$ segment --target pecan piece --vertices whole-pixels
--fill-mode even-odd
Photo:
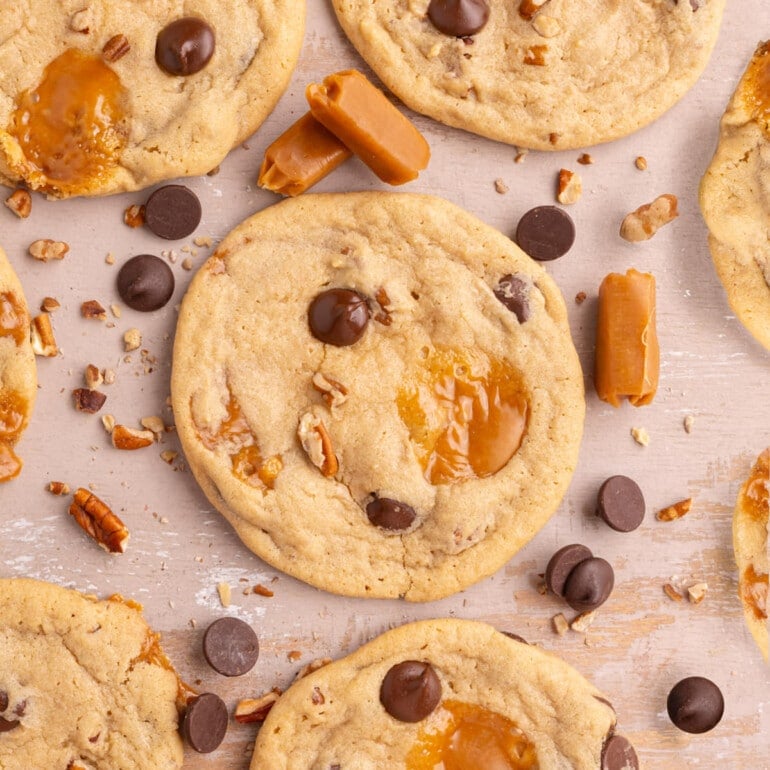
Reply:
[[[112,431],[112,443],[115,448],[123,450],[135,450],[149,446],[154,443],[155,436],[151,430],[139,430],[131,428],[121,424],[116,424]]]
[[[107,317],[105,308],[96,300],[89,300],[81,303],[81,316],[87,319],[102,320],[106,320]]]
[[[668,522],[682,517],[690,511],[692,504],[692,498],[688,498],[677,502],[663,509],[659,510],[656,514],[656,518],[660,521]]]
[[[102,407],[106,400],[106,395],[96,390],[88,388],[78,388],[72,391],[76,410],[92,414],[97,413]]]
[[[311,462],[320,469],[324,476],[331,477],[337,472],[339,465],[332,446],[331,439],[322,420],[311,412],[307,412],[300,419],[297,434],[301,444]]]
[[[26,190],[22,189],[17,189],[6,199],[5,204],[13,213],[20,218],[28,218],[31,212],[32,202],[30,193]]]
[[[130,534],[120,519],[106,504],[86,489],[80,487],[75,493],[69,512],[83,530],[109,552],[114,553],[124,553]]]
[[[263,722],[266,718],[269,712],[283,692],[277,688],[273,688],[272,690],[257,698],[249,699],[244,699],[238,702],[234,714],[235,721],[244,724],[256,722]]]
[[[313,388],[320,393],[328,406],[333,407],[341,405],[347,400],[348,390],[343,384],[338,381],[328,377],[320,372],[316,372],[313,376],[312,381]]]
[[[69,247],[67,243],[56,241],[49,239],[39,239],[30,244],[28,248],[28,253],[34,258],[41,261],[46,262],[52,259],[59,260],[63,259],[65,254],[69,252]]]
[[[39,356],[48,357],[53,357],[57,355],[58,349],[53,330],[49,314],[45,312],[32,319],[30,334],[31,345],[35,354]]]
[[[130,45],[125,35],[121,34],[117,34],[109,39],[105,44],[102,50],[103,57],[107,62],[111,63],[115,62],[127,54],[130,50]]]
[[[620,228],[620,234],[622,238],[630,242],[637,242],[650,239],[664,225],[674,220],[678,215],[678,200],[676,196],[671,194],[663,194],[650,203],[641,206],[626,216],[623,221]]]
[[[581,178],[578,174],[567,169],[561,169],[558,176],[557,197],[558,202],[567,205],[573,204],[578,201],[582,194],[582,182]]]
[[[133,204],[126,208],[123,219],[125,224],[132,228],[137,228],[143,226],[145,219],[145,205]]]

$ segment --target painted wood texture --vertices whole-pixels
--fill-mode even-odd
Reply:
[[[719,117],[760,36],[770,36],[770,8],[765,0],[731,0],[711,65],[689,94],[659,121],[626,139],[590,149],[593,165],[577,165],[578,152],[531,153],[515,164],[516,149],[412,116],[431,144],[433,159],[419,180],[402,189],[444,195],[509,235],[526,209],[553,202],[558,169],[578,170],[583,179],[583,198],[569,209],[579,232],[571,253],[547,267],[567,299],[573,335],[584,367],[588,409],[580,462],[568,495],[548,526],[497,575],[455,597],[425,605],[347,599],[325,594],[277,573],[247,551],[197,488],[181,456],[170,466],[158,456],[163,449],[180,450],[173,431],[158,446],[133,453],[114,451],[98,417],[74,412],[71,395],[88,363],[117,371],[102,412],[132,426],[149,414],[174,422],[166,403],[176,309],[191,275],[211,250],[186,241],[167,252],[178,282],[174,298],[164,310],[146,316],[127,309],[106,323],[81,319],[80,303],[96,298],[106,306],[118,301],[114,285],[118,267],[105,261],[169,248],[148,233],[122,225],[123,209],[144,199],[143,193],[93,200],[48,202],[36,197],[30,219],[23,221],[0,209],[0,241],[18,271],[33,310],[48,295],[62,302],[53,319],[61,354],[53,359],[38,359],[40,389],[34,419],[18,449],[26,464],[20,479],[0,488],[0,576],[31,576],[104,596],[117,592],[142,602],[150,625],[163,632],[166,648],[185,680],[221,694],[229,704],[287,684],[302,665],[317,657],[340,657],[384,629],[414,619],[452,615],[487,620],[561,655],[602,689],[616,706],[620,730],[635,743],[645,770],[691,767],[751,770],[770,769],[770,674],[743,625],[731,544],[731,512],[740,485],[757,454],[770,443],[769,354],[753,341],[730,311],[711,264],[697,202],[697,185],[715,147]],[[265,147],[305,110],[304,87],[349,65],[368,70],[342,34],[323,0],[310,0],[304,51],[288,92],[259,132],[225,159],[218,174],[188,181],[203,203],[203,221],[196,236],[210,236],[214,245],[244,217],[278,200],[254,184]],[[604,274],[633,267],[655,273],[658,284],[658,319],[662,361],[660,389],[651,407],[612,409],[596,399],[591,376],[597,288]],[[568,542],[583,542],[616,567],[616,589],[586,634],[555,635],[550,617],[569,608],[536,589],[550,554]],[[66,513],[68,501],[44,490],[50,479],[92,488],[121,515],[133,534],[126,555],[111,557],[85,538]],[[217,675],[204,662],[199,644],[209,621],[229,613],[251,622],[261,637],[262,655],[253,672],[233,681]],[[727,708],[721,725],[706,736],[689,736],[674,729],[664,712],[667,692],[680,678],[695,674],[711,677],[723,689]],[[603,479],[618,472],[634,477],[644,490],[649,510],[641,529],[629,534],[614,533],[594,517],[595,494]],[[617,236],[623,215],[662,193],[677,194],[682,215],[645,244],[628,244]],[[209,756],[187,754],[185,768],[248,768],[256,727],[232,724],[222,749]],[[385,188],[362,164],[353,159],[317,187],[318,192]],[[62,262],[41,264],[26,255],[26,246],[38,237],[67,241],[71,251]],[[708,595],[700,605],[671,601],[662,590],[668,582],[708,582]],[[665,525],[652,512],[687,496],[694,500],[686,518]],[[141,330],[145,355],[123,353],[122,334],[132,326]],[[223,610],[215,587],[222,581],[233,587],[232,607]],[[629,436],[631,427],[644,427],[651,437],[643,449]],[[271,598],[244,592],[259,582],[275,592]],[[647,158],[647,171],[634,167],[637,155]],[[503,195],[494,190],[497,177],[510,189]],[[689,435],[682,426],[686,415],[695,418]],[[580,306],[573,299],[582,290],[588,297]]]

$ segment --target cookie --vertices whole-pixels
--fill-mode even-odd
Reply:
[[[648,124],[674,105],[696,81],[706,64],[718,34],[725,0],[663,0],[619,3],[615,0],[512,0],[508,3],[488,0],[400,0],[332,0],[338,18],[349,39],[380,78],[406,105],[443,123],[510,144],[541,150],[560,150],[588,146],[622,137]]]
[[[332,663],[299,680],[277,699],[258,735],[250,768],[289,770],[312,767],[369,770],[377,768],[492,767],[539,768],[543,770],[621,770],[635,765],[602,763],[603,750],[613,736],[616,718],[610,702],[575,670],[554,655],[499,632],[485,623],[450,618],[412,623],[384,633],[345,658]]]
[[[0,579],[0,765],[5,770],[29,770],[33,768],[65,768],[85,770],[142,769],[172,770],[182,766],[183,748],[177,728],[178,718],[176,703],[181,684],[159,645],[159,638],[146,624],[137,605],[115,596],[104,602],[68,589],[29,579]]]
[[[216,167],[233,147],[251,135],[269,114],[288,83],[299,54],[304,30],[305,0],[232,0],[226,3],[210,0],[144,3],[128,0],[25,0],[6,9],[0,17],[0,180],[10,186],[22,182],[53,197],[108,194],[139,189],[169,178],[204,174]]]
[[[747,329],[765,348],[770,349],[770,40],[759,45],[741,79],[721,121],[717,150],[700,184],[700,207],[709,231],[709,246],[717,273],[725,289],[730,306]]]
[[[770,561],[768,555],[768,522],[770,518],[770,447],[761,453],[752,468],[749,476],[741,488],[735,506],[733,520],[733,544],[738,573],[739,593],[747,625],[766,661],[769,654],[768,613],[768,574],[770,570]]]
[[[30,341],[30,319],[21,285],[2,249],[0,249],[0,484],[17,476],[21,470],[22,462],[13,449],[28,423],[36,397],[37,387],[35,358]]]
[[[354,193],[339,195],[306,195],[259,212],[229,235],[195,277],[182,304],[174,346],[172,394],[176,425],[190,468],[212,504],[226,517],[249,548],[272,565],[315,586],[344,595],[429,600],[454,593],[497,570],[543,526],[559,504],[575,467],[585,414],[582,373],[570,336],[563,298],[545,271],[507,238],[454,205],[435,197],[388,193]]]

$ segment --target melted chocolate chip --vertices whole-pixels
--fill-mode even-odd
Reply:
[[[558,596],[563,596],[565,584],[572,571],[579,563],[593,557],[592,552],[586,546],[579,544],[571,544],[561,548],[551,557],[546,568],[545,581],[549,590]]]
[[[409,528],[416,518],[416,513],[412,507],[393,499],[384,497],[376,497],[366,505],[366,513],[371,523],[384,529],[393,530],[404,530]]]
[[[569,214],[555,206],[540,206],[530,210],[524,214],[518,224],[516,232],[516,243],[532,258],[539,261],[548,261],[556,259],[566,254],[574,243],[575,235],[575,226]]]
[[[4,691],[0,690],[0,712],[3,712],[7,710],[9,703],[8,694]]]
[[[215,36],[211,27],[202,19],[195,17],[183,17],[170,23],[159,32],[156,41],[155,58],[159,67],[171,75],[186,76],[199,72],[207,65],[215,50]]]
[[[128,260],[120,269],[117,279],[117,286],[119,294],[124,303],[135,310],[146,312],[154,311],[164,306],[172,296],[175,283],[173,273],[166,263],[158,257],[144,254],[136,256]]]
[[[430,0],[427,13],[431,22],[440,32],[457,37],[466,37],[477,33],[485,26],[488,20],[490,11],[488,3],[484,0]]]
[[[365,298],[355,291],[348,289],[329,289],[317,295],[311,302],[308,313],[310,329],[314,337],[322,342],[340,347],[352,345],[362,337],[369,321],[370,315]]]
[[[203,693],[188,702],[182,725],[182,734],[193,749],[200,753],[208,753],[214,751],[221,743],[226,733],[228,720],[228,712],[225,703],[214,693]]]
[[[383,680],[380,691],[380,702],[388,713],[399,721],[411,723],[420,721],[433,712],[441,698],[441,684],[433,668],[427,663],[410,660],[397,664],[390,668]]]
[[[223,617],[213,622],[206,630],[203,640],[203,652],[208,663],[219,673],[225,676],[240,676],[251,670],[256,663],[259,653],[259,645],[257,636],[251,627],[242,620],[232,617]]]
[[[573,568],[568,577],[564,587],[564,598],[570,607],[580,612],[593,610],[603,604],[608,598],[614,586],[614,573],[610,564],[602,558],[592,557],[582,561]]]
[[[597,513],[611,528],[621,532],[630,532],[639,527],[643,520],[645,513],[645,502],[641,489],[632,479],[621,475],[617,475],[609,478],[602,484],[599,490],[597,502]]]
[[[717,685],[709,679],[698,676],[694,676],[683,679],[672,688],[667,700],[667,710],[670,718],[674,725],[685,732],[697,734],[706,732],[714,728],[722,718],[724,710],[724,700],[721,692]]]
[[[529,298],[531,283],[514,274],[509,274],[502,277],[495,288],[494,293],[498,300],[510,311],[514,313],[520,323],[527,321],[531,315],[531,310]]]
[[[16,728],[20,725],[20,722],[16,720],[11,721],[0,717],[0,733],[8,732]]]
[[[198,227],[202,214],[201,204],[194,192],[183,185],[166,185],[154,191],[149,197],[145,205],[144,223],[155,235],[168,240],[177,240],[187,237]]]
[[[624,737],[616,734],[610,737],[606,742],[603,748],[601,763],[601,770],[639,770],[639,763],[638,758],[634,749],[630,742]]]

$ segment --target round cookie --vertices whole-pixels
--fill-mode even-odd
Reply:
[[[626,765],[602,765],[603,748],[615,730],[615,712],[607,699],[575,670],[557,657],[499,632],[483,622],[450,619],[415,622],[384,633],[345,658],[332,663],[297,681],[276,701],[258,735],[250,768],[270,767],[274,770],[299,770],[303,768],[358,768],[491,767],[539,768],[543,770],[620,770]],[[456,751],[452,764],[445,753],[450,742]]]
[[[21,285],[2,249],[0,249],[0,483],[10,480],[20,473],[22,465],[21,459],[14,453],[14,448],[29,420],[37,394],[37,383],[35,358],[30,341],[30,320]]]
[[[444,123],[500,141],[534,149],[559,150],[588,146],[622,137],[649,123],[673,106],[696,81],[706,64],[717,37],[725,0],[657,0],[653,2],[620,2],[613,0],[415,0],[332,0],[339,20],[350,40],[384,83],[409,107]],[[468,35],[458,22],[464,12],[475,6],[489,6],[488,22],[476,33]],[[437,10],[456,8],[452,32],[441,32],[432,22]]]
[[[346,595],[430,600],[454,593],[496,571],[543,526],[559,504],[576,465],[584,414],[583,377],[569,332],[563,298],[545,271],[502,234],[450,203],[430,196],[384,193],[300,196],[258,213],[233,231],[196,275],[183,301],[176,333],[171,386],[176,426],[191,469],[212,504],[226,517],[249,548],[272,565],[315,586]]]
[[[0,579],[0,763],[5,770],[28,770],[32,768],[87,768],[91,770],[138,770],[149,767],[168,770],[182,767],[183,749],[178,730],[177,695],[180,682],[158,645],[158,636],[149,629],[136,605],[116,597],[103,601],[47,583],[26,579]]]
[[[769,655],[768,596],[768,575],[770,571],[770,558],[768,554],[768,522],[770,518],[770,447],[759,455],[739,493],[734,510],[733,523],[733,544],[738,573],[739,593],[747,625],[766,661]]]
[[[700,184],[700,207],[709,231],[709,245],[713,261],[731,307],[745,327],[765,348],[770,349],[770,40],[759,45],[740,81],[721,121],[717,150]]]
[[[267,117],[287,85],[299,54],[304,30],[305,0],[230,0],[189,0],[183,4],[165,0],[150,3],[137,0],[84,0],[80,2],[25,0],[10,5],[0,16],[0,168],[0,182],[10,185],[22,182],[51,196],[100,195],[139,189],[169,178],[204,174],[216,167],[233,147],[253,133]]]

